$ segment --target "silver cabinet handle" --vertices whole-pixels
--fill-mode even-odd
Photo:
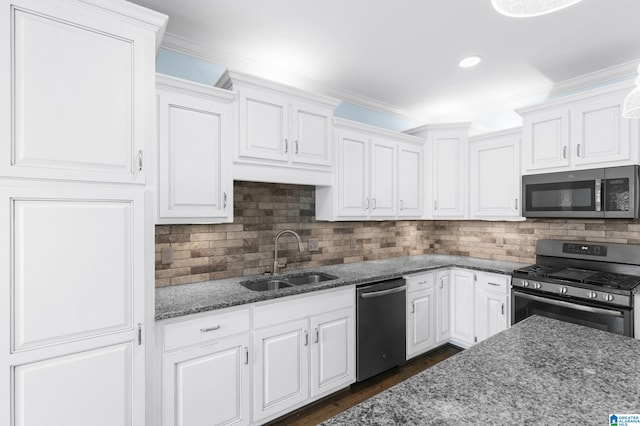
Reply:
[[[443,280],[441,277],[440,282],[440,287],[439,285],[440,289],[443,289]]]
[[[376,199],[374,197],[373,200],[373,207],[371,208],[376,209],[377,205]]]
[[[518,198],[516,198],[515,201],[514,205],[514,209],[517,210],[518,208]]]
[[[142,327],[141,323],[138,323],[138,335],[137,333],[138,344],[139,346],[142,345]]]
[[[502,303],[501,308],[501,314],[504,315],[504,303]]]
[[[245,347],[245,365],[248,365],[249,363],[249,354],[248,347]]]
[[[216,326],[205,328],[201,328],[200,331],[204,333],[214,331],[220,329],[221,327],[220,325],[216,325]]]
[[[566,159],[567,157],[567,146],[563,146],[563,159]]]
[[[225,191],[223,194],[223,208],[226,208],[227,206],[227,194]]]
[[[415,313],[415,302],[412,302],[411,313]]]
[[[319,330],[317,327],[315,330],[315,343],[319,343]]]
[[[580,144],[577,144],[577,157],[580,157],[581,155],[580,148]]]
[[[288,140],[286,139],[284,139],[285,146],[284,147],[284,153],[288,153]]]
[[[294,141],[295,147],[295,154],[297,155],[299,152],[299,144],[298,140],[296,140]]]
[[[304,331],[305,335],[305,344],[303,345],[308,346],[309,342],[308,338],[308,334],[307,330]]]
[[[139,150],[137,154],[138,166],[138,172],[141,172],[143,169],[143,151],[141,150]]]
[[[365,198],[366,202],[366,205],[365,210],[368,210],[370,206],[369,198]]]
[[[434,200],[434,211],[437,211],[438,209],[438,204],[437,200]]]
[[[488,284],[494,286],[498,286],[499,288],[500,284],[498,283],[496,283],[488,282]]]
[[[403,200],[400,200],[400,210],[403,210],[404,205],[403,204]]]

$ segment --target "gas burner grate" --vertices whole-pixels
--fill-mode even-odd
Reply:
[[[605,272],[599,272],[599,273],[588,278],[585,282],[589,284],[595,284],[603,287],[627,290],[631,290],[640,284],[640,277],[636,276]]]

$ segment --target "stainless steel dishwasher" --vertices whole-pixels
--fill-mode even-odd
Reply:
[[[359,382],[385,371],[404,362],[406,355],[406,285],[404,279],[400,278],[358,286],[356,290],[357,300],[357,316],[356,323],[357,331],[356,358],[356,377]]]

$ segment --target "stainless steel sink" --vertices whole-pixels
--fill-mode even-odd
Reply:
[[[295,286],[322,282],[332,280],[337,278],[337,277],[330,275],[322,273],[307,273],[309,274],[298,275],[285,278],[289,283]]]
[[[305,273],[279,277],[275,280],[272,276],[266,279],[252,280],[239,283],[246,288],[253,291],[262,291],[275,290],[294,286],[298,286],[322,282],[337,279],[337,277],[328,274],[316,272],[308,272],[310,273]]]
[[[251,281],[247,281],[239,283],[246,288],[250,290],[257,291],[262,291],[275,290],[283,288],[291,287],[291,284],[281,280],[268,279],[270,280]]]

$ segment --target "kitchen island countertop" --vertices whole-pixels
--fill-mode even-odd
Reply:
[[[393,258],[319,267],[310,270],[335,275],[337,279],[314,284],[267,291],[251,291],[240,285],[239,282],[264,278],[264,276],[241,277],[156,288],[155,319],[159,320],[257,302],[287,296],[338,287],[394,278],[420,272],[449,267],[456,267],[509,275],[513,270],[526,265],[519,263],[448,255],[428,254]],[[304,272],[308,270],[295,270],[282,274],[282,276]]]
[[[553,424],[600,425],[609,424],[609,414],[640,414],[640,341],[615,334],[543,317],[533,316],[496,335],[373,397],[324,422],[325,426],[353,424],[365,425],[526,424]]]

